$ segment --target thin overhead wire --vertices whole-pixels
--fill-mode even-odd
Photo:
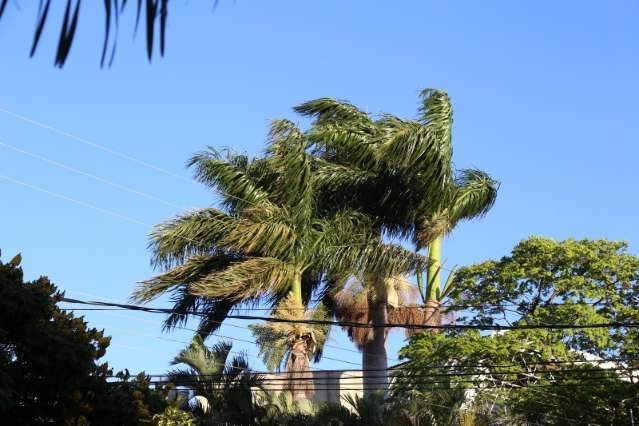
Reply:
[[[187,207],[176,204],[146,192],[135,189],[128,186],[116,183],[108,179],[79,169],[57,161],[42,155],[26,150],[4,142],[0,141],[0,146],[13,151],[39,160],[65,170],[87,177],[104,184],[122,191],[137,195],[147,199],[152,200],[173,208],[180,209],[188,209]]]
[[[58,193],[25,182],[5,175],[0,175],[0,179],[10,182],[14,184],[28,188],[32,190],[40,192],[81,206],[87,208],[133,223],[139,225],[149,227],[150,225],[136,219],[108,209],[103,208],[87,202],[80,200]]]
[[[100,144],[83,137],[65,131],[25,116],[4,108],[0,107],[0,112],[4,113],[29,124],[42,128],[49,131],[74,140],[81,143],[98,149],[104,152],[155,171],[177,179],[183,181],[193,184],[194,181],[181,175],[145,161],[124,153]]]

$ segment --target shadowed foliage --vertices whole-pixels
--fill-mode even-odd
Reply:
[[[254,421],[257,414],[253,403],[253,390],[261,387],[261,377],[251,371],[245,354],[241,353],[231,357],[232,344],[225,342],[219,342],[208,348],[200,336],[195,336],[190,346],[181,351],[173,360],[172,365],[185,365],[186,368],[175,369],[169,372],[169,379],[174,385],[186,387],[193,392],[196,402],[195,411],[212,424],[226,422],[233,424],[249,424]]]

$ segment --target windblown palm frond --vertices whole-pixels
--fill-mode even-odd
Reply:
[[[368,114],[362,111],[352,104],[346,101],[326,97],[308,101],[293,108],[298,113],[306,116],[310,116],[315,118],[314,124],[321,125],[333,123],[342,123],[346,122],[353,123],[359,123],[363,125],[371,125],[371,120]]]
[[[313,213],[315,198],[313,187],[312,165],[313,159],[307,152],[308,143],[304,134],[299,130],[295,124],[287,120],[275,120],[272,124],[270,134],[270,143],[266,153],[270,153],[269,164],[277,174],[271,190],[277,197],[279,203],[288,206],[294,215],[303,221],[307,221]]]
[[[149,245],[153,254],[153,261],[155,265],[169,268],[182,263],[191,255],[206,255],[216,252],[216,244],[237,223],[233,217],[217,209],[205,208],[190,212],[156,226],[152,231]]]
[[[218,272],[214,272],[189,285],[189,292],[195,295],[238,302],[254,300],[276,294],[288,288],[296,272],[293,266],[275,258],[261,257],[254,257],[232,264],[225,269]]]
[[[459,172],[455,186],[454,198],[449,209],[449,216],[453,225],[461,220],[482,217],[491,209],[495,202],[499,185],[499,183],[491,178],[488,174],[480,170],[475,170],[470,169]]]
[[[260,188],[251,177],[247,176],[250,166],[249,158],[226,151],[225,155],[209,146],[209,150],[195,154],[188,162],[186,166],[194,168],[196,179],[220,192],[227,206],[234,211],[266,202],[269,194]]]
[[[171,330],[177,327],[185,325],[190,317],[194,316],[199,319],[198,333],[205,338],[219,328],[222,322],[232,309],[243,302],[232,301],[225,299],[206,298],[192,294],[189,289],[189,285],[197,282],[215,271],[222,271],[234,263],[244,259],[240,254],[219,254],[208,256],[200,255],[192,256],[183,263],[166,272],[139,284],[132,296],[133,300],[140,303],[145,303],[154,299],[165,293],[170,293],[173,304],[172,313],[167,316],[163,324],[164,330]]]
[[[415,241],[418,247],[424,247],[435,238],[447,235],[460,221],[483,217],[492,207],[496,199],[499,184],[483,171],[477,170],[461,170],[456,179],[447,189],[448,195],[431,213],[426,214],[418,221]]]
[[[448,149],[452,150],[451,143],[452,134],[453,114],[452,104],[448,95],[445,91],[437,89],[427,88],[420,93],[422,103],[419,109],[420,117],[421,122],[435,131],[442,144],[448,145]]]

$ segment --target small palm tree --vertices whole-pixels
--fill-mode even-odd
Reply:
[[[171,370],[168,375],[171,382],[177,386],[183,386],[193,391],[198,407],[198,411],[202,412],[204,418],[218,421],[241,422],[250,422],[254,421],[253,396],[253,389],[261,387],[261,377],[253,373],[244,354],[237,355],[230,359],[232,344],[225,342],[218,342],[208,349],[201,336],[195,335],[191,344],[177,355],[172,362],[173,365],[183,365],[187,367]]]
[[[250,326],[255,337],[264,361],[269,370],[280,370],[282,364],[288,372],[286,384],[293,397],[297,401],[310,397],[314,390],[310,366],[311,356],[318,362],[329,331],[329,326],[321,324],[315,325],[300,323],[275,322]],[[307,309],[293,297],[288,297],[274,311],[272,317],[276,319],[289,320],[325,320],[329,319],[326,311],[322,305],[315,309]]]

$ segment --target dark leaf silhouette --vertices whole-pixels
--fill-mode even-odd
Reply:
[[[31,58],[34,55],[36,50],[48,15],[50,4],[50,0],[46,0],[46,3],[43,8],[42,0],[40,2],[38,13],[37,25],[32,46],[30,53]]]
[[[146,30],[146,52],[148,59],[152,61],[155,38],[159,38],[159,55],[163,57],[166,49],[166,31],[169,12],[169,0],[135,0],[135,13],[134,36],[137,32],[144,8],[146,16],[145,22]],[[120,14],[124,12],[130,2],[126,0],[104,0],[104,33],[100,58],[100,67],[111,66],[114,60],[118,38]],[[79,13],[81,8],[82,0],[67,0],[65,7],[56,49],[54,65],[61,68],[65,65],[72,46],[79,20]],[[30,57],[34,56],[41,40],[51,8],[51,0],[40,0],[37,12],[36,23],[33,40],[30,51]],[[9,0],[0,0],[0,20],[4,17]],[[219,2],[214,0],[214,10]]]
[[[2,0],[2,2],[0,4],[0,18],[1,18],[3,14],[7,4],[8,4],[8,0]]]

